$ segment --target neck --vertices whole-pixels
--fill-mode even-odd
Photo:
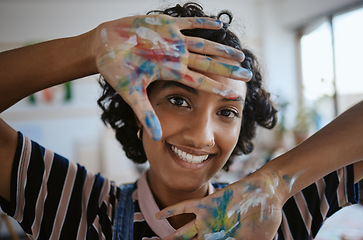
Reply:
[[[160,209],[173,205],[186,200],[196,199],[205,197],[208,193],[208,183],[206,183],[198,189],[189,190],[191,191],[185,190],[172,189],[166,185],[159,183],[156,177],[152,177],[152,173],[148,170],[147,177],[148,183],[156,203]],[[182,214],[168,218],[169,223],[176,229],[180,228],[195,218],[195,214]]]

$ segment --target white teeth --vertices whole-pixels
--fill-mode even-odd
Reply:
[[[207,159],[209,155],[202,155],[200,156],[192,155],[181,150],[176,148],[175,146],[171,146],[171,150],[180,158],[185,161],[190,163],[194,163],[196,164],[201,163]]]

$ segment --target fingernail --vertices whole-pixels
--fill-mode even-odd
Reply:
[[[153,112],[149,111],[146,112],[145,121],[146,125],[150,130],[152,136],[151,136],[154,141],[156,141],[160,140],[162,133],[160,123],[157,117]]]
[[[231,78],[235,77],[240,78],[247,79],[245,80],[249,81],[251,80],[253,75],[251,71],[247,69],[242,67],[234,66],[232,71]]]

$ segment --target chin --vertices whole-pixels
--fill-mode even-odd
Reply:
[[[194,179],[184,179],[174,178],[173,181],[169,181],[168,184],[171,190],[172,189],[177,191],[181,191],[187,193],[191,193],[195,192],[199,190],[206,184],[208,184],[208,181],[196,181],[194,177]]]

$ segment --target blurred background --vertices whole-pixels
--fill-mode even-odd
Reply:
[[[336,116],[363,98],[363,76],[361,72],[363,49],[363,1],[349,0],[201,0],[196,2],[200,3],[207,13],[217,15],[220,10],[227,9],[232,12],[234,19],[231,25],[232,29],[240,38],[244,46],[252,50],[258,57],[262,67],[266,87],[279,107],[279,122],[276,128],[270,131],[260,129],[257,135],[254,152],[248,156],[243,156],[236,160],[229,173],[221,173],[217,175],[219,181],[235,181],[247,175],[272,158],[290,149],[332,120]],[[1,115],[10,125],[36,141],[71,160],[86,166],[90,171],[99,172],[120,184],[135,181],[145,166],[136,166],[127,159],[114,137],[114,133],[103,125],[96,102],[101,93],[97,82],[99,75],[94,75],[63,85],[44,90],[23,100]],[[77,35],[89,31],[103,22],[131,15],[144,14],[149,10],[160,9],[187,1],[139,0],[128,1],[122,0],[0,0],[0,51],[6,50],[52,39]],[[317,239],[363,239],[363,214],[362,205],[347,208],[330,218]],[[11,238],[6,220],[0,220],[0,239]],[[15,232],[22,236],[21,230],[13,223]]]

